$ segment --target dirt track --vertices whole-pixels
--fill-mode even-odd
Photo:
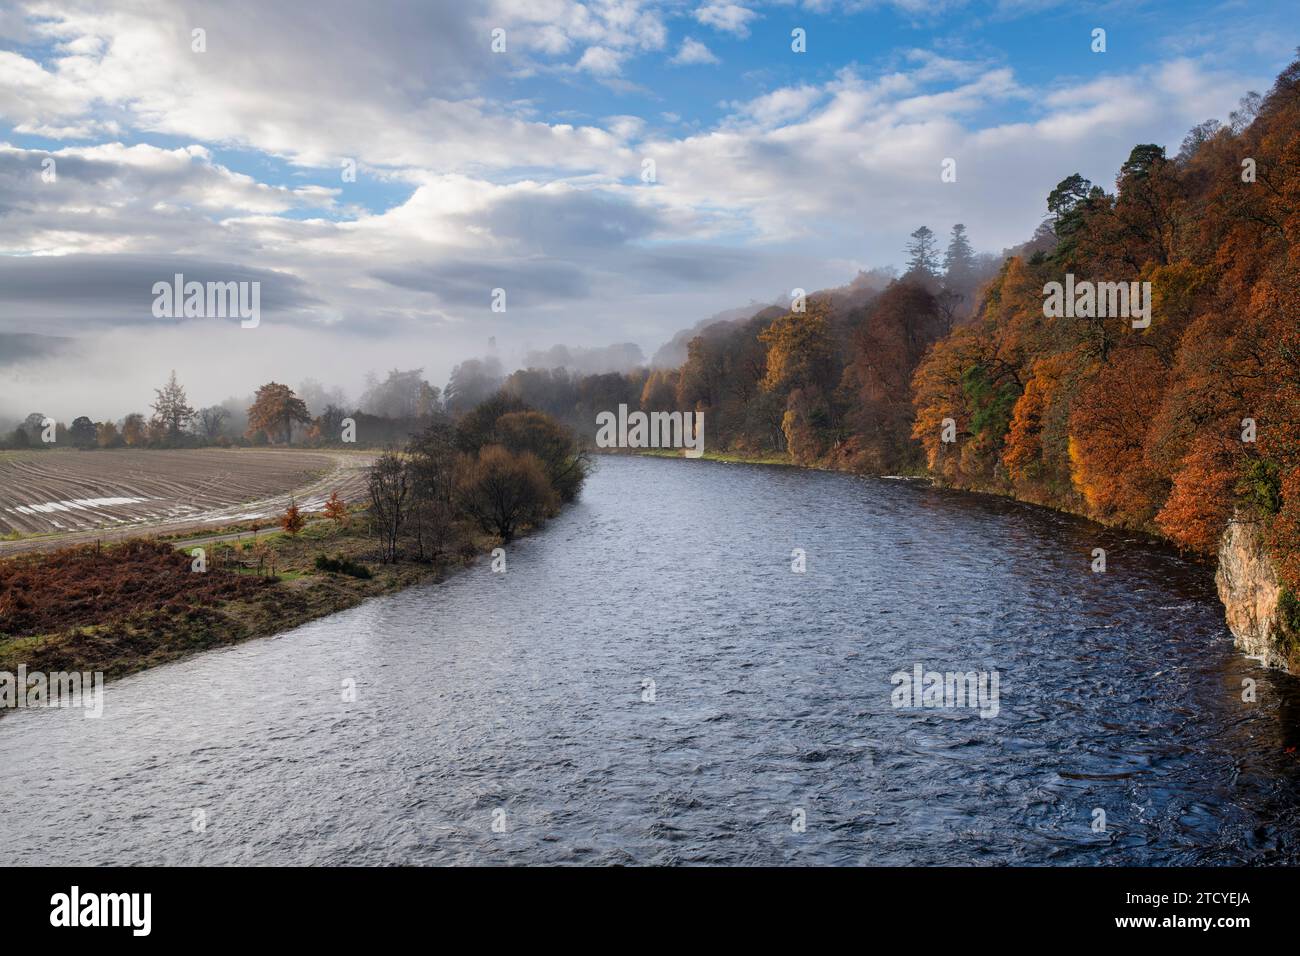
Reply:
[[[349,502],[361,501],[365,492],[364,469],[374,458],[365,453],[288,449],[247,449],[139,450],[57,451],[0,453],[0,534],[16,531],[38,536],[0,543],[0,556],[103,540],[116,540],[142,534],[167,534],[260,519],[270,520],[282,513],[292,496],[305,511],[317,511],[333,491]]]

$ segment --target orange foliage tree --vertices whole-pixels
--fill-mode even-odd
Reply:
[[[311,417],[304,402],[287,385],[271,382],[260,387],[256,394],[254,403],[248,410],[248,435],[264,434],[270,441],[281,436],[287,444],[292,438],[293,423],[310,424]]]
[[[280,520],[280,526],[288,535],[297,535],[305,525],[306,521],[294,499],[290,503]]]
[[[349,518],[349,512],[347,504],[339,497],[336,489],[325,503],[323,508],[325,516],[339,525],[346,524]]]

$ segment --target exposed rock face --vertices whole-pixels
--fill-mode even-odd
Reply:
[[[1267,666],[1286,669],[1287,662],[1278,645],[1278,605],[1281,587],[1265,546],[1263,525],[1258,522],[1234,517],[1223,534],[1220,545],[1216,582],[1220,598],[1225,606],[1227,623],[1235,637],[1235,646],[1249,656],[1261,658]]]

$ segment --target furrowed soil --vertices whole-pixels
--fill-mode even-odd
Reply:
[[[318,511],[333,491],[350,504],[362,500],[365,493],[364,469],[374,457],[365,452],[289,449],[208,449],[160,450],[132,449],[80,451],[65,449],[38,451],[0,452],[0,556],[34,550],[50,550],[76,543],[123,539],[146,533],[153,535],[270,519],[282,513],[292,497],[304,511]]]

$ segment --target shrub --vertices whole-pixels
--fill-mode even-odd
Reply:
[[[315,567],[319,570],[332,573],[339,573],[361,579],[370,579],[373,575],[368,567],[345,558],[332,558],[324,554],[319,554],[315,559]]]
[[[558,497],[549,482],[543,466],[534,453],[513,454],[498,444],[484,447],[474,459],[467,456],[462,460],[457,488],[457,498],[462,511],[475,520],[484,531],[495,534],[508,543],[523,526],[535,524],[558,508]]]

